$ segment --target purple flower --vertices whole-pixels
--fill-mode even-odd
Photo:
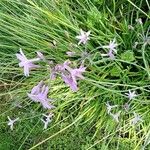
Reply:
[[[64,73],[65,71],[65,67],[69,65],[71,62],[68,60],[66,61],[62,64],[57,64],[55,67],[51,69],[50,78],[50,79],[54,80],[56,77],[56,75],[60,73]]]
[[[117,44],[115,39],[112,40],[114,41],[110,41],[109,45],[103,46],[101,47],[105,48],[109,49],[109,50],[107,54],[101,54],[101,56],[109,56],[110,59],[114,60],[115,58],[114,52],[115,53],[117,54],[117,52],[116,48],[118,44]]]
[[[59,74],[59,73],[64,71],[65,69],[63,64],[58,64],[53,68],[51,69],[50,78],[52,80],[56,79],[57,74]]]
[[[114,60],[115,58],[115,56],[112,50],[108,50],[110,51],[106,54],[101,54],[102,58],[103,56],[107,56],[111,59]]]
[[[71,89],[75,92],[78,90],[77,83],[74,82],[71,76],[72,75],[66,75],[62,74],[62,78],[67,85],[70,86]]]
[[[102,58],[103,56],[107,56],[112,60],[116,59],[115,58],[115,56],[112,50],[108,50],[110,51],[106,54],[101,54]]]
[[[82,64],[79,68],[72,69],[69,65],[72,63],[70,61],[66,61],[62,64],[58,64],[52,69],[50,77],[52,78],[50,79],[55,79],[57,74],[61,74],[61,76],[64,81],[73,91],[77,91],[78,90],[77,83],[77,79],[84,79],[84,76],[81,74],[85,72],[86,66],[85,68]]]
[[[77,84],[77,80],[78,78],[83,79],[84,79],[84,76],[81,74],[85,72],[86,67],[85,67],[82,65],[78,68],[73,69],[66,65],[65,67],[69,72],[72,78],[73,82]]]
[[[38,65],[32,64],[35,62],[41,60],[39,58],[31,59],[27,59],[27,58],[24,54],[21,48],[20,50],[20,54],[16,54],[16,57],[20,60],[19,67],[23,67],[24,69],[24,74],[25,76],[29,76],[29,72],[31,69],[39,67]]]
[[[51,80],[55,80],[56,79],[57,71],[56,72],[55,68],[53,68],[51,69],[50,78]]]
[[[43,108],[48,109],[56,108],[54,106],[49,103],[50,102],[52,102],[52,100],[47,98],[48,93],[49,89],[47,85],[46,87],[43,82],[44,81],[40,81],[36,87],[35,85],[31,91],[32,92],[27,94],[29,98],[35,102],[40,102],[42,104]]]
[[[116,43],[116,39],[114,37],[113,41],[110,41],[109,45],[103,46],[103,48],[106,48],[110,50],[115,53],[117,53],[116,47],[119,45]]]
[[[80,35],[76,36],[77,39],[79,39],[79,41],[78,45],[82,44],[80,43],[86,44],[89,39],[90,39],[89,36],[91,31],[86,32],[81,29],[80,31]]]
[[[108,54],[106,55],[108,55],[110,59],[114,60],[115,58],[115,57],[112,50],[109,50]]]
[[[130,100],[134,99],[137,95],[134,90],[132,93],[130,89],[128,93],[125,93],[129,99]]]

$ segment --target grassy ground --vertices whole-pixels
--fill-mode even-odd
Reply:
[[[150,115],[150,87],[150,70],[149,66],[150,48],[149,49],[150,39],[149,31],[150,5],[148,0],[58,0],[0,0],[0,101],[0,149],[8,150],[25,149],[29,149],[80,150],[90,149],[97,150],[134,150],[149,149],[150,127],[149,119]],[[15,55],[19,50],[21,47],[28,58],[34,58],[36,55],[36,51],[41,51],[49,61],[53,60],[55,64],[64,62],[65,60],[70,59],[75,66],[79,66],[83,60],[86,67],[87,67],[84,80],[79,81],[79,90],[75,93],[70,90],[59,77],[53,81],[49,77],[50,71],[49,66],[44,62],[39,63],[42,67],[36,70],[32,71],[29,77],[24,77],[22,68],[18,68],[18,61]],[[37,103],[33,103],[27,96],[27,92],[30,92],[33,86],[37,84],[40,80],[44,80],[50,88],[49,97],[55,99],[55,103],[56,109],[52,110],[55,115],[52,122],[47,130],[43,130],[43,124],[40,119],[43,113],[50,112],[45,110]],[[115,38],[118,44],[118,53],[115,60],[111,60],[100,55],[106,53],[108,49],[103,49],[102,46],[107,44]],[[77,45],[78,41],[75,37],[79,34],[80,29],[87,31],[91,31],[90,39],[86,45]],[[107,114],[106,105],[108,101],[113,105],[120,105],[112,113],[122,112],[119,118],[119,123],[115,122],[111,116]],[[129,101],[125,95],[128,90],[136,91],[138,96],[130,102],[130,109],[126,112],[123,106]],[[12,132],[7,125],[7,116],[14,118],[20,117],[20,121],[16,124]],[[135,125],[130,125],[130,122],[133,117],[133,112],[139,113],[143,121]],[[77,53],[77,57],[70,58],[65,53],[71,50]],[[142,19],[142,24],[135,20],[140,18]],[[23,108],[16,107],[19,103]],[[52,43],[56,40],[56,46]]]

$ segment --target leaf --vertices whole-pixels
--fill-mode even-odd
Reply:
[[[111,76],[116,76],[116,77],[120,76],[121,70],[122,69],[118,66],[113,66],[113,67],[110,71]]]
[[[131,62],[135,60],[134,53],[131,51],[129,50],[121,54],[121,59],[126,61]]]

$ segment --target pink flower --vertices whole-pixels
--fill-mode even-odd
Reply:
[[[31,69],[39,67],[38,65],[32,64],[35,62],[41,60],[39,58],[31,59],[27,59],[27,58],[24,54],[21,48],[20,50],[20,54],[16,54],[16,57],[20,60],[19,67],[23,67],[24,69],[24,74],[25,76],[29,76],[29,72]]]
[[[56,108],[54,106],[49,103],[50,102],[52,102],[52,100],[47,98],[48,93],[49,89],[47,85],[46,87],[43,82],[44,81],[40,81],[36,87],[35,85],[31,91],[32,92],[27,94],[29,98],[35,102],[40,102],[42,104],[43,108],[48,109]]]
[[[76,36],[77,39],[79,39],[79,41],[78,45],[82,44],[80,43],[86,44],[89,39],[90,39],[89,36],[91,31],[86,32],[81,29],[80,31],[80,35]]]

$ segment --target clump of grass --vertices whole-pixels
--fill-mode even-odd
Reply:
[[[137,0],[133,1],[125,1],[121,0],[117,1],[98,0],[75,1],[67,0],[63,1],[47,0],[40,1],[32,0],[23,1],[5,0],[0,3],[0,66],[1,71],[0,78],[1,117],[2,128],[6,128],[7,124],[7,116],[17,116],[21,118],[20,123],[16,124],[15,130],[10,134],[5,130],[6,135],[17,137],[15,142],[17,149],[35,149],[39,147],[41,149],[48,146],[50,147],[54,144],[47,141],[56,140],[58,135],[67,131],[67,135],[70,129],[82,126],[83,130],[88,128],[90,141],[85,139],[86,143],[76,149],[90,149],[94,148],[109,149],[139,149],[148,147],[149,143],[149,82],[150,77],[149,62],[149,45],[150,41],[149,32],[149,11],[150,9],[148,1]],[[49,61],[54,61],[55,64],[62,63],[69,57],[65,53],[71,50],[77,53],[77,57],[68,58],[78,66],[83,61],[87,68],[85,75],[85,79],[79,82],[79,91],[74,93],[66,86],[60,78],[51,81],[49,77],[50,71],[48,65],[41,63],[41,68],[31,72],[30,77],[26,78],[23,75],[22,69],[18,67],[18,62],[15,56],[15,55],[21,47],[29,57],[32,58],[35,54],[35,52],[41,50]],[[57,101],[55,101],[56,109],[54,110],[55,116],[53,122],[46,131],[42,130],[43,126],[40,120],[42,113],[47,113],[39,105],[31,102],[28,98],[26,93],[30,91],[34,85],[38,83],[42,79],[51,87],[49,95]],[[101,48],[114,38],[116,39],[118,44],[117,53],[115,60],[101,57],[101,53],[107,53],[108,50]],[[91,31],[90,41],[85,45],[77,46],[78,41],[74,38],[78,35],[80,29],[89,30]],[[113,112],[114,114],[121,111],[118,124],[107,112],[106,105],[108,101],[113,105],[119,105]],[[124,107],[128,100],[125,94],[129,90],[136,91],[137,97],[129,102],[130,108],[127,112]],[[143,121],[135,125],[131,125],[130,122],[133,118],[133,112],[139,113]],[[69,142],[67,146],[59,147],[59,149],[70,149]],[[142,24],[135,20],[140,18],[142,19]],[[22,108],[16,107],[16,103],[22,105]],[[57,149],[55,143],[53,149]]]

